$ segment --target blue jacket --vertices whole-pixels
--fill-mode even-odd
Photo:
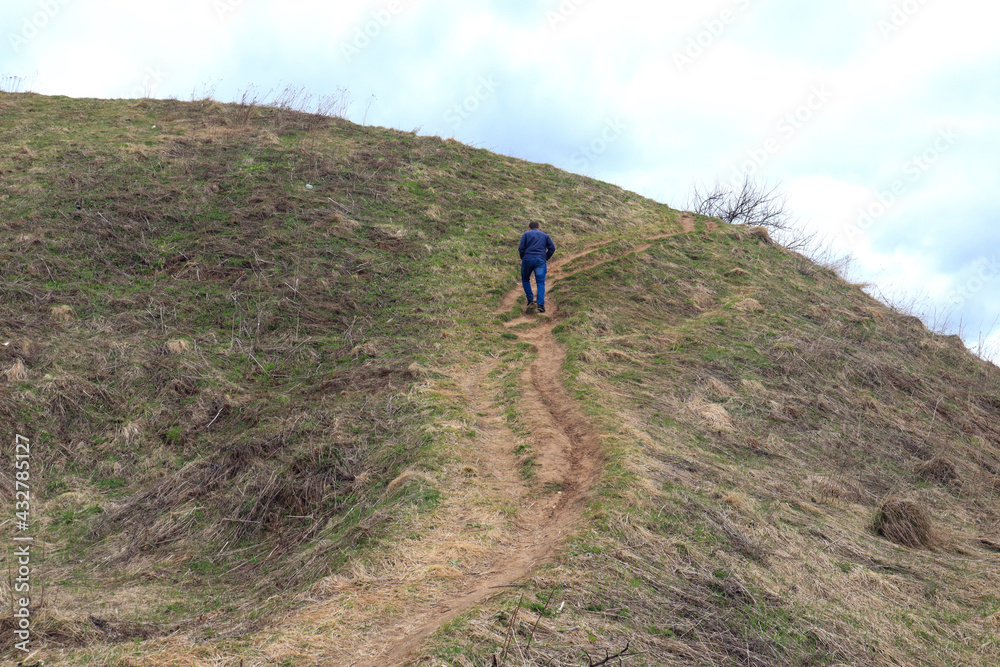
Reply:
[[[546,261],[550,258],[555,251],[555,246],[549,235],[537,229],[529,229],[522,235],[519,246],[519,253],[521,260],[528,256],[537,257],[544,257]]]

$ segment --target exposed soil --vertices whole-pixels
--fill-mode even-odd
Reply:
[[[517,542],[506,549],[508,556],[498,561],[493,569],[467,582],[465,594],[424,613],[424,623],[401,632],[387,631],[382,638],[393,648],[373,662],[361,662],[372,666],[405,664],[423,639],[439,627],[481,602],[489,595],[525,577],[541,563],[549,559],[582,513],[590,490],[601,470],[601,450],[594,430],[567,393],[559,379],[564,355],[551,333],[555,321],[550,319],[531,330],[518,334],[521,339],[534,345],[537,355],[522,379],[522,408],[532,432],[532,446],[538,466],[536,476],[539,483],[558,485],[561,490],[553,498],[547,497],[533,506],[519,509]],[[511,498],[527,498],[529,491],[517,472],[518,467],[512,453],[517,443],[505,427],[498,428],[488,450],[508,471],[498,474]],[[483,367],[463,379],[463,387],[478,408],[484,408],[489,400],[481,388],[487,383]]]
[[[596,432],[564,387],[561,375],[565,353],[551,333],[558,321],[558,304],[547,298],[547,314],[522,315],[502,325],[533,346],[536,356],[522,377],[520,409],[531,431],[531,449],[536,463],[534,491],[522,478],[514,451],[519,442],[504,421],[489,391],[491,362],[472,368],[457,380],[471,411],[478,415],[476,449],[482,453],[476,474],[479,483],[488,485],[518,508],[514,525],[495,548],[479,555],[482,561],[477,569],[454,576],[445,590],[437,589],[420,605],[404,592],[417,581],[407,576],[369,581],[362,591],[344,591],[350,586],[337,587],[332,597],[309,605],[286,620],[284,626],[323,625],[326,619],[342,616],[336,609],[347,598],[353,606],[385,606],[388,599],[407,610],[394,621],[351,637],[347,647],[343,636],[332,642],[341,646],[322,651],[322,658],[349,665],[366,666],[406,665],[418,658],[419,645],[438,628],[523,578],[553,556],[581,516],[602,468],[602,449]],[[608,259],[563,272],[562,267],[609,244],[597,244],[549,263],[547,291],[560,279],[614,260]],[[420,560],[419,569],[424,572],[435,570],[432,560],[445,561],[450,547],[443,545]],[[524,293],[519,283],[503,297],[498,313],[509,313]],[[665,234],[647,238],[645,243],[627,250],[631,253],[645,251],[655,240],[672,235]],[[693,219],[681,217],[682,231],[694,231]],[[538,488],[559,490],[539,496]],[[530,329],[519,325],[534,323]]]

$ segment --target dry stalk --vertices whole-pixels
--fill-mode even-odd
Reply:
[[[534,634],[554,594],[556,588],[553,588],[550,592],[541,611],[538,614],[536,621],[532,627],[527,640],[525,649],[527,650],[530,646]]]
[[[516,607],[510,618],[507,634],[499,662],[500,667],[502,666],[507,656],[510,644],[512,640],[524,595],[522,592]]]

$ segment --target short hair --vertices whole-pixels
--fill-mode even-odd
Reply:
[[[529,224],[529,228],[532,229],[538,229],[540,225],[539,226],[539,222],[535,221],[531,221]]]

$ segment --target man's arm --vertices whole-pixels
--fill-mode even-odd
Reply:
[[[525,232],[521,237],[518,250],[520,258],[523,259],[526,246],[526,238],[527,236]]]
[[[546,235],[546,261],[548,261],[554,253],[556,249],[553,241],[552,241],[550,236]]]

